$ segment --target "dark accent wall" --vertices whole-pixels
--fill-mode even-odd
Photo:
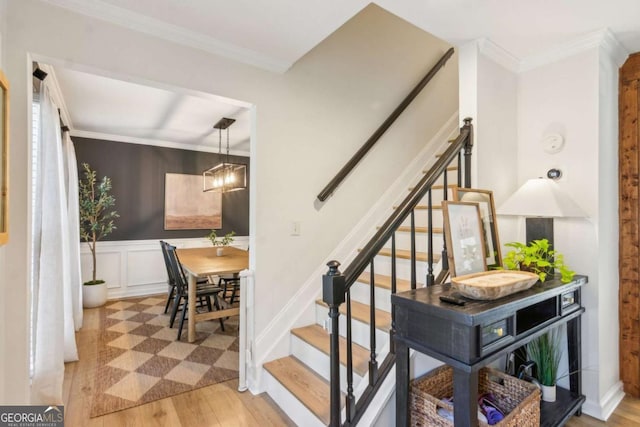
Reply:
[[[96,171],[99,179],[105,175],[111,178],[113,188],[112,192],[116,200],[116,209],[120,216],[116,221],[117,230],[103,240],[137,240],[205,237],[210,230],[164,230],[164,205],[165,173],[175,173],[201,175],[203,171],[219,163],[219,154],[84,138],[73,137],[78,164],[79,178],[83,177],[81,164],[87,162]],[[222,194],[222,235],[234,230],[238,236],[247,236],[249,232],[249,189]],[[249,172],[249,158],[241,156],[229,156],[229,161],[247,164],[247,175]]]

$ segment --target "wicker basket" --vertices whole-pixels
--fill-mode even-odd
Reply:
[[[482,368],[478,375],[478,390],[480,394],[491,392],[497,401],[496,403],[507,412],[504,419],[493,426],[506,427],[540,427],[540,391],[536,386],[503,373],[489,368]],[[411,425],[418,427],[452,427],[453,423],[436,412],[438,408],[443,408],[453,413],[453,406],[439,400],[453,396],[453,369],[446,365],[436,369],[421,377],[412,381],[410,391],[410,403]],[[486,423],[479,421],[480,427],[487,427]]]

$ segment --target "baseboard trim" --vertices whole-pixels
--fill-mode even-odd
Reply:
[[[607,391],[602,398],[599,403],[594,402],[593,400],[587,399],[582,408],[583,413],[600,420],[605,421],[609,418],[625,395],[622,381],[619,381]]]

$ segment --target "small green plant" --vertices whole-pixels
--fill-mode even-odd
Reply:
[[[231,231],[219,239],[217,235],[215,230],[211,230],[211,232],[206,236],[211,242],[213,246],[226,246],[234,241],[233,236],[236,235],[235,231]]]
[[[562,354],[560,329],[556,328],[533,340],[526,345],[526,350],[528,358],[536,363],[537,369],[537,376],[538,380],[542,385],[549,386],[555,385],[558,378],[558,370]]]
[[[110,178],[105,176],[98,182],[95,171],[86,163],[82,164],[84,176],[79,182],[79,209],[80,231],[81,239],[87,243],[91,251],[93,264],[92,277],[92,281],[86,282],[85,285],[94,285],[104,283],[104,280],[96,280],[96,242],[111,233],[116,227],[114,224],[114,219],[120,217],[115,210],[111,210],[115,205],[115,198],[110,193],[112,186]]]
[[[547,239],[533,240],[528,245],[518,242],[511,242],[504,245],[515,249],[508,252],[503,259],[504,268],[511,270],[521,270],[530,271],[538,274],[541,282],[544,282],[549,274],[552,274],[556,268],[560,274],[562,282],[567,283],[573,279],[575,272],[569,269],[564,262],[564,258],[562,254],[554,250],[550,250],[550,245]]]

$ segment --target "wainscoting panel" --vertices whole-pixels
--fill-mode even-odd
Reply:
[[[129,287],[154,284],[166,282],[167,278],[166,270],[161,252],[158,248],[148,248],[142,249],[132,248],[127,251],[127,262],[128,268],[126,269],[127,277],[126,283]]]
[[[117,288],[121,287],[122,280],[121,273],[122,268],[121,252],[112,248],[104,248],[104,250],[97,254],[97,279],[105,280],[109,289]],[[82,281],[84,282],[92,280],[92,260],[91,253],[86,244],[81,246],[81,259]]]
[[[105,280],[108,286],[108,299],[117,299],[145,295],[162,294],[167,292],[167,282],[166,271],[160,247],[159,240],[137,240],[133,241],[115,241],[97,242],[97,272],[98,278]],[[81,258],[82,280],[86,281],[91,280],[91,254],[87,244],[83,242],[81,246]],[[168,239],[167,241],[179,248],[207,247],[212,244],[206,238],[194,238],[192,239]],[[248,247],[248,236],[235,237],[233,246],[244,249]]]

